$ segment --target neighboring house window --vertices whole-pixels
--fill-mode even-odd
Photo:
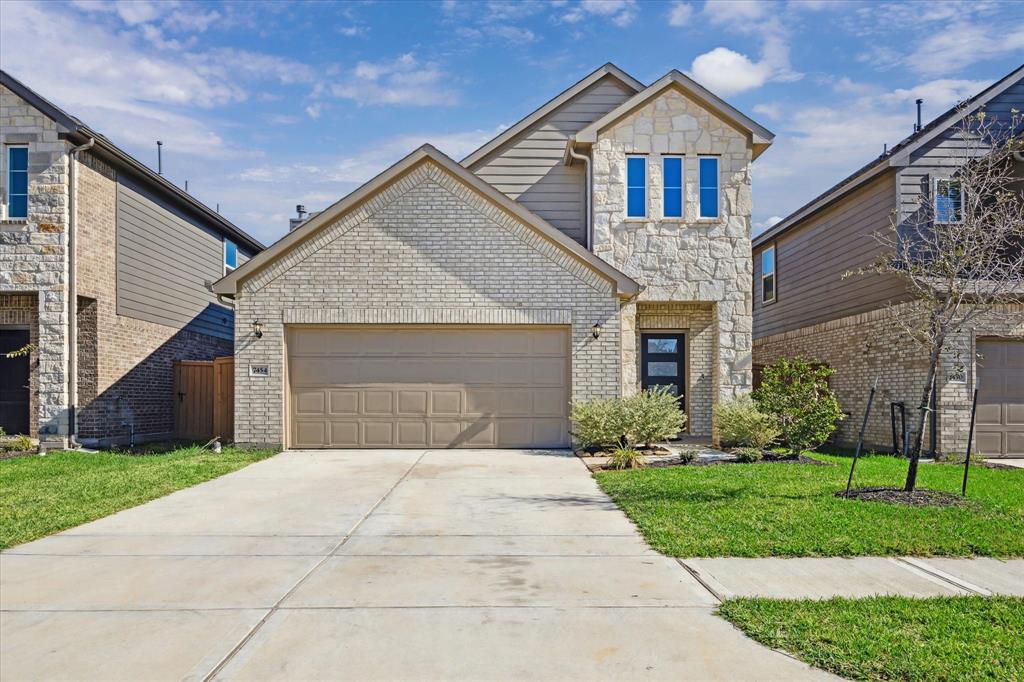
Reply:
[[[237,268],[237,263],[238,257],[236,244],[230,240],[224,238],[224,270],[226,274]]]
[[[663,217],[683,217],[683,157],[663,157]]]
[[[719,218],[719,159],[715,157],[701,157],[698,162],[699,166],[699,201],[700,205],[699,218]]]
[[[627,158],[627,217],[646,217],[646,156],[632,156]]]
[[[7,218],[28,218],[28,146],[9,146],[7,152]]]
[[[956,223],[961,221],[962,203],[960,184],[957,180],[941,180],[936,180],[934,196],[935,200],[934,208],[935,214],[935,221],[939,223]]]
[[[776,297],[776,267],[775,246],[770,246],[761,252],[761,269],[762,303],[770,303],[775,301]]]

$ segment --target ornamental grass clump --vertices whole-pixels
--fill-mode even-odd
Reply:
[[[606,466],[610,469],[620,470],[641,468],[646,465],[642,455],[638,450],[631,447],[621,447],[615,449],[612,453],[611,457]]]

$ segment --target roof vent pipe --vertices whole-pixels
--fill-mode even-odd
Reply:
[[[296,205],[296,212],[300,221],[304,219],[305,215],[307,212],[304,205]]]
[[[158,161],[158,174],[162,176],[162,141],[157,140],[156,145],[157,143]]]
[[[914,128],[915,133],[922,131],[922,105],[924,100],[922,98],[918,98],[915,100],[916,108],[916,124]]]

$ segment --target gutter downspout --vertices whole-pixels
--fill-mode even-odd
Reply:
[[[586,243],[588,250],[593,251],[592,216],[592,186],[591,163],[590,157],[576,152],[574,148],[574,142],[570,140],[567,150],[570,157],[574,159],[583,161],[585,168],[586,198]]]
[[[68,438],[70,447],[79,447],[77,436],[78,369],[77,364],[77,268],[76,240],[77,222],[77,190],[78,182],[76,166],[79,153],[92,148],[96,141],[91,136],[86,143],[72,148],[69,153],[69,191],[68,268],[68,361]]]

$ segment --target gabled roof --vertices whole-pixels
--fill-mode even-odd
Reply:
[[[600,131],[647,103],[669,88],[676,88],[705,105],[718,115],[744,131],[750,134],[753,146],[753,158],[757,158],[772,142],[774,134],[739,111],[692,79],[677,70],[673,70],[576,134],[575,141],[582,143],[595,143]]]
[[[212,285],[212,291],[219,294],[232,295],[237,293],[240,283],[274,262],[359,205],[424,162],[433,162],[479,194],[532,228],[540,235],[591,269],[615,284],[617,294],[621,296],[633,296],[641,291],[638,283],[583,247],[549,224],[429,144],[425,144],[337,202],[310,219],[275,243]]]
[[[638,92],[643,89],[644,85],[618,67],[609,62],[594,71],[492,139],[463,159],[460,163],[466,167],[470,167],[484,158],[496,149],[598,81],[607,76],[615,78],[633,90]]]
[[[115,145],[107,138],[89,127],[80,120],[63,110],[5,71],[0,70],[0,83],[58,124],[60,133],[79,142],[84,142],[91,138],[95,140],[94,150],[105,158],[138,174],[149,184],[208,221],[231,236],[240,244],[257,253],[266,247],[260,242],[224,217],[146,166]]]
[[[966,106],[969,112],[980,108],[1024,78],[1023,64],[973,97],[952,107],[923,126],[921,130],[905,138],[882,155],[863,166],[776,224],[753,239],[752,246],[756,248],[790,230],[807,217],[844,196],[886,170],[909,165],[911,154],[960,121],[962,107]]]

